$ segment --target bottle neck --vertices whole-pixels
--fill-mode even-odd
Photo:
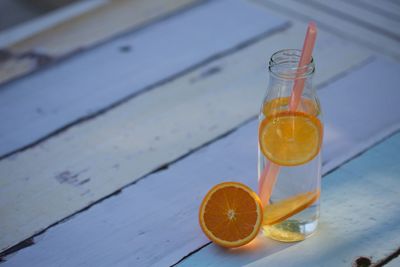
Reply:
[[[317,94],[312,82],[315,68],[313,60],[307,65],[300,68],[298,66],[300,59],[301,51],[292,49],[279,51],[272,56],[269,65],[269,76],[270,78],[267,93],[263,102],[261,115],[265,116],[284,111],[297,111],[307,113],[314,116],[319,117],[321,116],[321,111]],[[292,93],[295,86],[300,80],[305,85],[302,88],[300,97],[291,99]]]
[[[268,91],[269,98],[286,97],[290,97],[292,94],[296,81],[296,79],[283,79],[272,74],[270,74],[269,88]],[[304,87],[302,91],[302,97],[311,99],[311,98],[315,97],[316,93],[315,89],[313,85],[313,78],[314,77],[310,76],[306,78],[301,78],[304,82]]]
[[[302,91],[302,97],[309,98],[315,97],[315,91],[312,82],[312,80],[315,69],[314,61],[311,58],[311,62],[303,67],[298,67],[301,55],[301,50],[291,49],[287,49],[276,52],[272,55],[269,64],[269,72],[270,80],[269,85],[268,98],[289,97],[292,93],[294,86],[296,82],[304,82],[304,87]]]

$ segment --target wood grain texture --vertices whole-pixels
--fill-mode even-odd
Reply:
[[[398,152],[400,148],[400,133],[371,149],[364,154],[344,165],[334,172],[325,177],[322,182],[320,226],[316,234],[304,242],[288,244],[278,243],[260,236],[253,244],[253,248],[245,248],[230,252],[219,248],[212,244],[199,251],[182,262],[179,266],[276,266],[295,267],[322,266],[326,267],[351,266],[354,261],[361,256],[369,257],[374,262],[388,256],[400,246],[400,202],[398,197],[400,193],[400,158]]]
[[[255,119],[225,138],[219,140],[201,149],[170,166],[165,170],[151,174],[133,185],[123,189],[121,193],[109,198],[85,211],[78,214],[67,221],[49,229],[45,233],[33,238],[36,244],[6,258],[5,266],[17,266],[29,262],[31,266],[55,265],[62,266],[72,265],[77,266],[85,265],[108,266],[112,265],[143,266],[152,265],[165,266],[175,263],[184,256],[209,242],[198,227],[197,216],[198,207],[206,191],[218,182],[230,180],[241,181],[256,189],[257,120]],[[370,146],[382,138],[382,133],[390,134],[388,126],[392,119],[387,120],[384,113],[375,113],[369,106],[362,105],[350,111],[343,124],[340,110],[329,105],[325,108],[327,136],[332,136],[331,130],[340,126],[342,139],[326,138],[324,145],[324,158],[329,162],[342,163],[334,159],[346,154],[349,158],[358,154],[365,145]],[[335,95],[346,93],[351,100],[357,101],[360,95],[349,92],[362,92],[368,84],[378,76],[386,78],[385,74],[392,76],[384,66],[398,70],[399,65],[377,60],[355,71],[367,79],[361,79],[353,74],[336,81],[321,91],[321,100],[325,103],[329,101],[336,101]],[[106,166],[101,170],[103,175],[109,175],[110,179],[121,179],[125,173],[132,176],[134,171],[130,166],[136,164],[145,164],[137,158],[126,163],[121,160],[117,161],[120,165],[115,172],[108,171]],[[399,121],[400,108],[390,104],[379,90],[376,94],[367,96],[369,101],[374,100],[376,109],[381,109],[387,104],[391,106]],[[263,248],[262,253],[258,250],[259,255],[266,256],[265,249],[270,252],[280,250],[288,246],[268,241],[268,246]],[[365,123],[365,128],[355,130],[352,121],[367,121],[371,118],[375,118],[379,125]],[[398,96],[398,91],[395,85],[391,89],[385,88],[387,94],[393,97],[393,102]],[[92,179],[87,185],[93,194],[96,180]],[[323,167],[324,174],[337,166],[331,164]],[[235,107],[245,107],[245,102],[242,97],[241,102],[235,103]],[[81,177],[90,176],[94,170],[90,169]],[[353,86],[353,77],[357,77],[358,86]],[[177,146],[185,141],[181,138],[174,144]],[[103,186],[111,187],[110,183],[105,180]],[[64,201],[64,208],[72,204]],[[76,185],[75,190],[86,190]],[[116,160],[116,154],[107,154]],[[351,144],[345,142],[350,139],[355,139]],[[348,83],[339,84],[347,79]],[[336,144],[340,149],[334,150]],[[80,176],[75,183],[79,184]],[[342,140],[347,146],[341,145]],[[381,68],[381,72],[374,71]],[[194,111],[196,107],[192,105]]]
[[[153,20],[161,17],[193,4],[196,0],[151,0],[143,1],[121,0],[111,0],[105,1],[87,1],[92,3],[91,9],[86,7],[87,11],[83,13],[81,7],[76,14],[71,12],[74,16],[69,19],[53,24],[54,21],[47,18],[42,19],[41,24],[47,25],[45,22],[53,26],[38,33],[29,35],[11,44],[5,40],[9,45],[3,49],[13,55],[6,62],[0,65],[0,84],[11,80],[22,75],[33,71],[49,63],[44,64],[35,57],[26,55],[36,54],[48,57],[51,61],[55,61],[77,52],[99,44],[129,30],[133,30]],[[30,60],[31,64],[31,68],[26,68],[21,59]],[[31,27],[25,27],[23,33],[30,30],[34,31],[36,24]],[[14,31],[13,34],[18,36]],[[97,3],[94,7],[93,3]]]
[[[305,25],[296,25],[288,30],[269,37],[228,57],[221,58],[199,68],[173,81],[135,98],[97,118],[76,126],[24,152],[0,161],[1,187],[0,200],[0,210],[4,211],[7,219],[1,221],[1,242],[3,249],[24,239],[97,200],[115,191],[163,165],[180,157],[195,148],[225,133],[251,117],[256,115],[267,84],[264,54],[269,55],[281,47],[282,43],[289,43],[301,45],[302,35]],[[316,59],[330,57],[335,50],[342,52],[334,55],[337,61],[323,61],[318,65],[317,86],[342,74],[364,61],[370,55],[364,51],[328,34],[321,32],[315,55]],[[30,205],[44,209],[43,213],[31,209]],[[21,203],[19,199],[30,199]],[[90,178],[90,182],[80,184]],[[30,222],[24,228],[25,222]],[[27,207],[24,203],[31,203]]]
[[[396,267],[400,266],[400,258],[398,257],[392,260],[388,263],[385,265],[383,266],[388,267]]]
[[[400,65],[387,61],[379,61],[373,64],[367,64],[362,71],[355,71],[348,78],[339,80],[323,89],[319,94],[321,98],[321,104],[325,110],[324,115],[327,121],[335,121],[334,125],[327,124],[325,127],[325,134],[324,138],[327,143],[324,148],[323,160],[325,165],[329,169],[342,163],[353,154],[352,149],[363,151],[377,141],[394,132],[400,129],[400,111],[397,106],[397,102],[400,98],[400,92],[395,90],[400,79],[396,73],[400,73]],[[352,113],[357,109],[366,114],[354,117],[348,114]],[[353,128],[351,136],[344,134],[349,128]],[[330,91],[336,91],[337,93],[331,95]],[[331,155],[338,155],[334,157]]]
[[[44,54],[54,57],[59,57],[80,49],[84,49],[105,40],[110,39],[118,34],[134,29],[154,19],[172,12],[194,3],[196,0],[153,0],[147,1],[115,0],[110,0],[98,7],[48,29],[35,35],[17,42],[8,47],[11,52],[19,54],[29,51],[39,51]]]
[[[339,0],[344,2],[348,2],[352,4],[368,11],[370,11],[383,16],[394,21],[400,21],[400,6],[394,5],[391,3],[387,1],[364,0],[351,0],[353,1]]]
[[[63,23],[89,11],[105,4],[110,0],[83,0],[68,5],[60,9],[54,10],[35,19],[30,20],[25,23],[23,23],[9,29],[0,32],[0,49],[6,49],[14,44],[22,41],[47,30],[55,26]]]
[[[131,96],[158,83],[163,82],[190,68],[194,67],[211,58],[233,50],[251,39],[287,27],[286,20],[274,16],[253,4],[242,1],[211,1],[134,33],[124,36],[54,67],[4,86],[0,91],[0,154],[3,155],[39,140],[67,125],[92,115],[111,106],[126,97]]]
[[[318,5],[323,9],[332,13],[338,17],[360,26],[384,35],[392,39],[400,41],[400,21],[396,21],[375,12],[366,10],[358,6],[348,3],[351,1],[339,1],[331,2],[333,1],[310,0],[301,0],[299,1],[307,2],[314,6]]]
[[[335,14],[326,10],[319,9],[309,2],[300,0],[289,0],[285,1],[271,0],[251,0],[266,6],[266,7],[275,10],[287,15],[296,17],[305,21],[315,20],[319,27],[330,31],[344,38],[351,40],[374,50],[378,53],[383,53],[391,57],[394,57],[398,60],[400,60],[400,49],[399,42],[381,34],[343,19]]]
[[[393,1],[380,1],[377,3],[376,1],[370,0],[366,0],[368,3],[373,4],[376,6],[378,4],[380,8],[383,8],[387,10],[392,10],[390,11],[397,13],[395,14],[400,14],[400,5],[398,1],[397,0]],[[375,3],[372,3],[373,2]]]

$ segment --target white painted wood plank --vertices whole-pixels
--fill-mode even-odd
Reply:
[[[69,8],[60,15],[58,11],[50,17],[43,17],[31,24],[27,27],[23,27],[23,36],[17,35],[21,30],[12,31],[20,39],[10,38],[9,34],[5,34],[8,39],[4,42],[8,45],[3,49],[10,57],[0,62],[0,84],[11,80],[40,68],[47,64],[51,61],[55,61],[69,56],[75,52],[84,50],[111,39],[118,35],[138,28],[151,21],[156,20],[193,5],[198,0],[151,0],[143,1],[121,0],[110,0],[106,1],[100,0],[98,1],[88,1],[92,4],[89,7],[81,5],[71,10]],[[39,23],[42,26],[38,32],[37,26]],[[0,32],[0,45],[2,39]],[[42,58],[47,58],[46,62]]]
[[[37,18],[11,28],[4,31],[0,32],[0,48],[4,49],[5,48],[19,41],[30,37],[40,32],[50,28],[58,24],[71,19],[84,13],[94,9],[110,1],[108,0],[85,0],[83,1],[79,1],[68,5],[63,8],[55,10],[47,14]]]
[[[400,60],[400,43],[384,36],[344,20],[328,12],[324,12],[315,8],[311,5],[307,5],[306,2],[299,2],[295,0],[288,0],[284,1],[274,0],[251,0],[266,6],[266,7],[283,13],[284,14],[293,16],[306,21],[315,20],[320,27],[339,35],[345,38],[356,42],[372,49],[379,53],[384,53],[399,60]]]
[[[230,252],[218,248],[212,244],[201,250],[177,266],[276,266],[295,267],[322,266],[326,267],[351,266],[354,261],[361,256],[370,257],[373,262],[385,258],[400,247],[400,203],[399,199],[400,189],[400,157],[398,153],[400,146],[400,133],[348,163],[324,178],[322,184],[320,228],[309,240],[298,243],[287,244],[275,242],[259,236],[252,248],[238,250]]]
[[[62,64],[9,84],[0,89],[0,154],[2,155],[27,145],[72,122],[92,114],[128,96],[136,93],[147,87],[169,78],[212,57],[238,46],[253,38],[286,26],[286,21],[269,13],[253,4],[242,1],[209,1],[204,4],[132,34],[123,37],[80,55]],[[124,52],[120,47],[128,47],[129,52]]]
[[[300,0],[300,1],[309,3],[313,5],[317,4],[325,8],[330,11],[335,15],[342,19],[350,20],[351,22],[373,31],[382,32],[380,33],[390,37],[397,37],[397,40],[400,40],[400,21],[395,21],[391,19],[376,13],[361,8],[352,4],[347,1],[333,1],[311,0]],[[384,33],[387,32],[387,35]]]
[[[283,44],[291,44],[295,47],[301,47],[306,24],[297,24],[287,30],[273,35],[231,55],[211,62],[173,81],[135,98],[97,118],[74,127],[44,142],[40,145],[11,157],[0,162],[0,211],[4,211],[7,216],[0,223],[0,243],[3,250],[20,241],[130,183],[157,168],[180,157],[191,150],[228,131],[244,121],[256,115],[267,85],[266,62],[268,55],[281,48]],[[317,67],[316,85],[318,86],[345,73],[365,60],[370,54],[321,30],[315,52]],[[42,208],[40,212],[31,206]],[[81,185],[90,176],[90,181]],[[186,115],[189,109],[191,116]]]
[[[105,40],[110,39],[118,34],[134,29],[145,24],[154,19],[160,18],[180,9],[194,4],[197,0],[152,0],[142,1],[120,0],[109,0],[104,4],[82,14],[39,33],[15,43],[8,47],[11,52],[19,54],[29,51],[36,51],[54,58],[58,58],[74,51],[84,49]]]
[[[208,242],[206,238],[201,232],[197,219],[198,207],[206,191],[218,182],[230,180],[241,181],[256,189],[257,120],[255,119],[230,135],[198,151],[170,166],[167,170],[154,173],[133,185],[126,188],[119,194],[106,200],[75,216],[69,220],[54,227],[34,239],[36,244],[6,258],[5,266],[17,266],[28,262],[32,266],[55,265],[62,266],[66,265],[81,266],[85,265],[106,266],[114,265],[129,266],[145,266],[150,265],[167,266],[176,262],[184,256]],[[346,147],[340,145],[340,141],[327,138],[324,145],[325,157],[330,157],[327,161],[338,162],[333,159],[345,154],[350,158],[360,152],[360,143],[371,145],[371,139],[381,138],[383,132],[387,134],[387,125],[392,119],[387,120],[386,114],[377,113],[369,107],[362,105],[348,114],[346,121],[362,120],[366,122],[375,117],[380,124],[376,125],[365,124],[373,129],[354,129],[353,124],[342,124],[339,108],[325,107],[327,131],[331,131],[337,125],[346,125],[341,132],[344,141],[355,135],[354,142]],[[389,68],[399,69],[400,65],[378,60],[356,71],[366,77],[366,81],[358,78],[359,86],[335,85],[346,80],[352,85],[353,74],[326,87],[321,93],[322,101],[335,101],[335,95],[346,94],[353,101],[359,100],[359,94],[348,93],[352,91],[361,93],[365,89],[362,85],[380,77],[392,76]],[[394,114],[398,114],[397,121],[400,121],[400,107],[388,102],[381,90],[392,96],[392,102],[400,95],[396,86],[392,84],[391,88],[385,87],[375,91],[377,95],[367,95],[368,99],[374,99],[374,107],[378,110],[389,104]],[[261,257],[289,246],[269,241],[267,246],[254,252]],[[390,158],[399,166],[399,155]],[[341,149],[330,152],[337,143]],[[335,166],[324,166],[325,173]],[[241,104],[229,102],[237,107]],[[222,251],[214,247],[217,254]],[[393,146],[393,152],[399,150]],[[117,171],[114,176],[120,178]],[[349,149],[353,154],[346,153]],[[364,133],[362,139],[359,133]],[[400,140],[396,146],[400,147]]]
[[[383,0],[381,1],[376,1],[374,2],[378,2],[382,7],[389,8],[393,11],[400,14],[400,5],[398,1],[399,0],[390,1],[392,0]],[[372,0],[368,0],[368,2],[374,1]]]
[[[398,257],[392,260],[388,263],[385,265],[383,266],[388,267],[399,267],[400,265],[400,258]]]
[[[322,106],[326,109],[324,116],[329,121],[338,121],[333,125],[327,124],[325,128],[326,132],[325,139],[327,143],[324,148],[324,161],[326,168],[331,169],[332,167],[342,163],[353,154],[351,147],[357,144],[356,150],[362,151],[375,142],[400,128],[400,113],[397,109],[398,103],[400,99],[400,92],[392,89],[398,88],[399,81],[398,78],[392,79],[391,76],[399,76],[400,71],[398,66],[381,62],[381,64],[369,64],[363,68],[363,72],[354,72],[347,79],[339,80],[330,86],[328,86],[320,92]],[[349,113],[354,112],[354,109],[365,110],[370,110],[365,115],[367,119],[360,117],[349,118]],[[351,136],[347,136],[344,134],[350,126],[354,129]],[[376,134],[376,128],[382,128],[381,134]],[[350,90],[355,87],[359,87],[361,90]],[[327,91],[335,91],[339,93],[331,94]],[[329,112],[336,109],[338,109],[334,112]],[[384,76],[380,75],[385,72]]]
[[[363,8],[374,12],[380,14],[385,15],[386,17],[391,19],[395,21],[400,21],[400,6],[396,5],[393,4],[388,1],[365,0],[364,0],[351,0],[350,2],[360,6],[360,8]]]
[[[12,78],[25,74],[36,68],[39,64],[39,60],[40,59],[27,56],[28,57],[16,58],[8,58],[7,60],[0,62],[0,85],[4,82],[8,81]]]

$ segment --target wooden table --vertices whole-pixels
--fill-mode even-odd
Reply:
[[[207,1],[185,0],[94,0],[76,3],[0,34],[0,215],[0,266],[350,266],[368,262],[376,266],[400,266],[400,183],[400,2],[393,0],[324,1],[320,0],[235,0]],[[211,244],[201,231],[197,221],[198,206],[208,189],[222,181],[240,181],[256,189],[257,114],[268,83],[266,63],[272,53],[280,49],[301,47],[307,22],[312,19],[318,23],[319,33],[314,55],[317,70],[314,81],[323,106],[325,125],[323,155],[322,210],[320,227],[313,237],[302,242],[286,244],[259,237],[249,245],[235,250],[225,250]]]

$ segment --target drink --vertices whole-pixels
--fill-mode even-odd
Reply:
[[[316,229],[318,223],[321,170],[321,154],[320,149],[322,141],[323,127],[321,121],[320,105],[314,89],[311,85],[311,78],[314,71],[314,66],[313,62],[307,65],[300,76],[297,66],[301,51],[295,50],[284,50],[276,53],[271,57],[270,66],[270,85],[259,116],[259,150],[258,165],[259,177],[271,169],[275,169],[274,174],[267,178],[274,180],[268,185],[272,191],[268,203],[264,208],[263,234],[271,238],[286,242],[300,241],[311,235]],[[289,104],[295,79],[305,79],[305,85],[298,105],[295,110],[291,109]]]

